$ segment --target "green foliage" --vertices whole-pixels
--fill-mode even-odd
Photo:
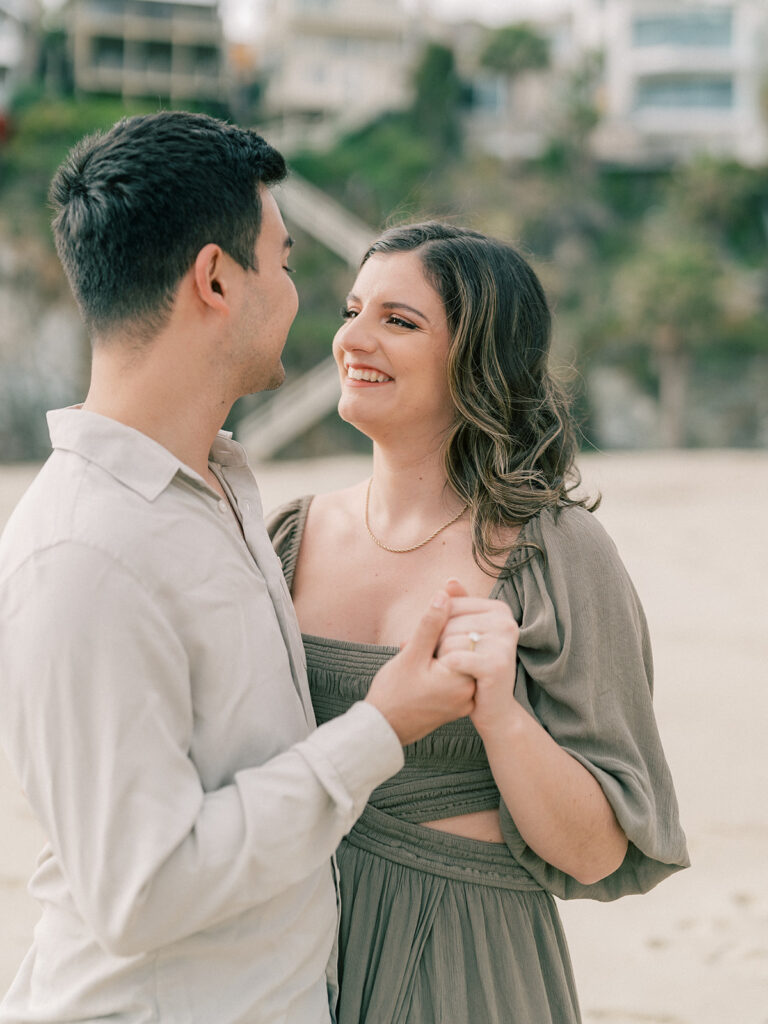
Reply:
[[[129,106],[114,98],[90,98],[86,100],[61,98],[48,99],[38,91],[29,90],[18,96],[12,112],[12,134],[8,144],[0,149],[0,190],[7,226],[14,233],[26,233],[31,221],[35,222],[37,231],[48,237],[48,220],[47,193],[51,178],[71,147],[83,136],[99,130],[105,130],[122,117],[155,109],[148,105],[134,104]]]
[[[409,109],[385,113],[364,127],[342,137],[337,144],[325,153],[303,152],[294,155],[290,161],[294,169],[325,190],[371,225],[379,226],[397,214],[435,206],[431,199],[452,167],[462,165],[461,114],[467,92],[457,73],[453,52],[442,45],[431,43],[426,46],[413,75],[414,97]]]
[[[663,170],[618,166],[601,169],[596,181],[596,198],[622,223],[633,226],[644,218],[648,210],[653,208],[663,201],[663,197],[669,180],[669,171]]]
[[[396,211],[418,208],[425,203],[427,189],[461,158],[461,111],[464,100],[464,88],[458,76],[452,51],[440,44],[428,44],[414,72],[414,100],[406,111],[387,112],[362,128],[343,136],[335,146],[325,153],[303,152],[294,155],[290,161],[295,170],[328,192],[370,224],[381,225]]]
[[[619,270],[615,278],[614,300],[618,311],[622,334],[635,340],[645,337],[656,348],[687,348],[711,344],[722,315],[722,305],[718,293],[723,278],[716,252],[711,244],[665,212],[650,218],[640,238],[637,249]]]
[[[415,132],[407,115],[393,113],[384,115],[362,129],[344,136],[334,148],[326,153],[304,152],[292,157],[291,164],[294,169],[333,196],[367,222],[376,225],[382,224],[391,211],[414,197],[423,186],[435,164],[434,152],[428,140]]]
[[[483,67],[512,76],[528,70],[542,69],[548,67],[550,60],[549,42],[536,28],[526,23],[517,23],[500,27],[491,33],[487,43],[480,56],[480,63]]]
[[[461,148],[460,110],[463,100],[464,90],[456,69],[453,50],[438,43],[428,43],[414,74],[414,99],[408,115],[415,134],[429,141],[435,153],[455,159]]]
[[[349,289],[352,275],[344,262],[319,243],[291,225],[290,229],[295,239],[291,260],[295,270],[295,282],[301,299],[299,311],[292,327],[284,355],[284,362],[287,368],[298,373],[309,370],[325,357],[330,355],[332,340],[341,323],[340,312],[344,297]]]
[[[571,175],[575,181],[594,177],[594,167],[588,147],[590,135],[599,122],[600,114],[597,97],[603,70],[603,58],[601,52],[595,51],[585,55],[577,66],[570,72],[560,92],[559,101],[559,118],[553,128],[548,147],[541,162],[543,167],[557,173]]]
[[[704,231],[724,248],[738,257],[760,266],[764,265],[766,245],[766,226],[768,222],[768,168],[745,167],[732,160],[722,160],[703,155],[688,164],[682,165],[674,170],[669,181],[668,205],[685,220]]]
[[[559,96],[559,116],[553,123],[549,148],[543,159],[513,166],[462,150],[463,88],[450,49],[431,44],[414,72],[415,97],[408,110],[388,113],[344,137],[326,152],[303,152],[292,157],[292,167],[376,228],[390,220],[439,215],[517,242],[530,255],[555,310],[555,347],[559,359],[576,362],[584,376],[599,363],[621,366],[642,390],[659,394],[664,351],[680,355],[678,370],[705,377],[764,358],[768,348],[768,294],[764,266],[768,227],[768,170],[704,156],[673,169],[599,167],[590,154],[589,137],[599,117],[600,57],[593,54],[574,71]],[[46,193],[51,176],[71,145],[83,135],[109,126],[122,115],[156,109],[156,104],[125,106],[115,99],[49,99],[37,89],[16,97],[13,138],[0,152],[0,198],[5,226],[30,239],[49,239]],[[284,354],[291,376],[308,369],[327,355],[338,323],[338,308],[353,276],[347,266],[291,226],[298,242],[294,253],[301,307]],[[524,46],[521,25],[491,34],[484,65],[509,74],[540,65],[541,54]],[[326,435],[346,428],[325,426]],[[41,280],[51,272],[35,269]]]

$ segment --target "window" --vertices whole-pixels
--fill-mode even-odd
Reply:
[[[104,68],[119,68],[123,66],[124,52],[124,44],[122,38],[95,37],[92,42],[92,57],[94,65]]]
[[[732,40],[732,10],[728,8],[681,12],[654,16],[638,17],[633,21],[632,32],[633,44],[638,47],[664,45],[702,47],[730,47]]]
[[[154,2],[154,0],[135,0],[132,13],[142,17],[151,17],[165,19],[169,19],[173,17],[174,9],[175,5],[161,2]]]
[[[479,74],[472,80],[471,91],[471,105],[476,110],[491,114],[499,114],[505,109],[505,88],[502,75]]]
[[[120,0],[93,0],[88,6],[88,10],[95,15],[113,15],[122,16],[125,12],[125,4]]]
[[[663,77],[642,79],[636,84],[635,109],[660,108],[690,109],[694,108],[715,109],[728,109],[734,106],[733,81],[729,76],[708,76],[674,77]]]
[[[149,41],[137,45],[135,55],[135,69],[158,73],[167,73],[171,71],[172,52],[170,43]]]
[[[219,52],[217,48],[211,46],[201,45],[193,48],[192,56],[195,70],[198,74],[202,74],[211,77],[216,77],[219,73]]]

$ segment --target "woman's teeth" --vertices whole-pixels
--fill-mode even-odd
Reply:
[[[383,383],[393,379],[386,375],[373,370],[347,367],[347,373],[350,378],[354,380]]]

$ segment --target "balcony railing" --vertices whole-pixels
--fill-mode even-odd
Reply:
[[[214,9],[199,8],[202,16],[197,15],[197,7],[179,7],[175,5],[147,4],[138,5],[118,4],[107,6],[98,3],[82,4],[76,8],[76,30],[85,34],[121,35],[127,38],[148,39],[163,39],[193,42],[206,42],[221,34],[220,23]],[[149,12],[154,8],[159,9],[154,14]]]

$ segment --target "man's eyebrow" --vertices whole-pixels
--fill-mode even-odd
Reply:
[[[399,302],[389,301],[381,304],[383,309],[403,309],[415,314],[425,321],[426,323],[432,325],[429,319],[424,313],[404,302]],[[347,297],[347,303],[352,302],[360,303],[360,299],[353,293],[349,293]]]
[[[292,248],[295,243],[295,241],[292,236],[288,235],[284,238],[283,249],[288,249]]]

